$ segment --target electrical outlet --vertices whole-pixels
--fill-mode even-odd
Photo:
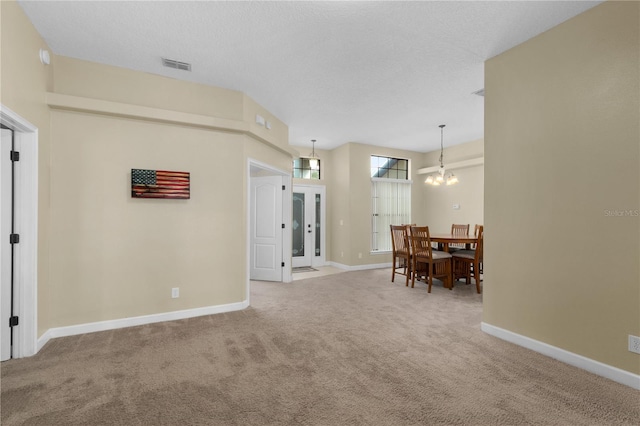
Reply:
[[[640,337],[629,335],[628,338],[628,350],[635,353],[640,354]]]
[[[172,288],[171,298],[179,298],[179,288]]]

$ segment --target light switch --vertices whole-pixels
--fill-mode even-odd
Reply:
[[[460,208],[460,204],[453,204],[453,209],[455,210],[459,210]]]

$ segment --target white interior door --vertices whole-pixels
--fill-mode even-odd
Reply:
[[[9,319],[11,315],[11,302],[12,298],[11,283],[11,269],[12,264],[11,245],[9,242],[9,235],[11,234],[12,206],[11,196],[12,188],[12,178],[10,152],[11,150],[11,131],[4,129],[0,129],[1,133],[0,158],[0,254],[1,262],[0,285],[1,289],[0,298],[0,360],[3,361],[11,358],[11,329],[9,326]]]
[[[325,265],[325,188],[321,186],[309,186],[295,185],[293,189],[292,204],[292,266],[296,267],[320,266]]]
[[[283,271],[282,263],[283,259],[282,243],[283,239],[282,180],[282,176],[269,176],[265,177],[251,177],[250,250],[250,279],[268,281],[282,281]]]

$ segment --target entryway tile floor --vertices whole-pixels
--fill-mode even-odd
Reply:
[[[345,272],[344,270],[331,266],[322,266],[314,268],[318,271],[302,272],[293,273],[292,276],[293,281],[322,276],[335,274],[338,273]]]

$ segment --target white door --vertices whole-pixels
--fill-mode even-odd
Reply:
[[[283,271],[282,263],[283,259],[282,246],[283,233],[282,208],[282,176],[268,176],[266,177],[251,177],[250,234],[250,279],[268,281],[282,281]]]
[[[309,186],[295,185],[293,189],[292,202],[292,267],[321,266],[325,264],[325,249],[324,245],[325,237],[325,188],[321,186]]]
[[[11,131],[6,129],[0,129],[1,133],[0,156],[0,252],[1,264],[0,285],[1,289],[0,298],[0,361],[8,360],[11,356],[11,329],[9,326],[9,319],[11,315],[11,309],[12,293],[11,288],[12,266],[11,245],[9,241],[9,236],[11,233],[12,211],[12,177],[10,153],[12,148]]]

